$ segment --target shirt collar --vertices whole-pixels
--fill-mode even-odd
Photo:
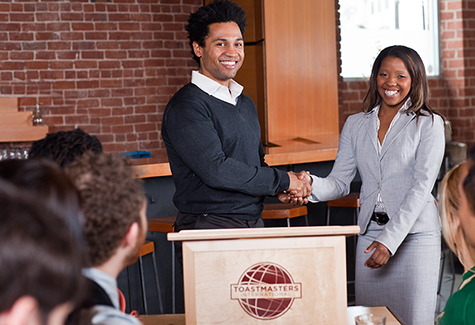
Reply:
[[[236,106],[237,99],[241,94],[244,87],[231,79],[229,88],[222,85],[208,77],[202,74],[198,71],[192,71],[192,78],[191,82],[197,86],[202,90],[208,94],[214,97],[232,104]]]
[[[114,305],[118,309],[120,309],[119,302],[119,296],[117,288],[117,281],[113,277],[106,273],[96,268],[86,268],[82,270],[84,276],[92,280],[102,287],[103,289],[108,295]]]

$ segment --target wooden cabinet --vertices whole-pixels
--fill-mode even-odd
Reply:
[[[300,163],[335,159],[339,139],[338,108],[338,79],[335,2],[327,0],[236,0],[247,11],[248,25],[245,34],[245,61],[235,79],[244,86],[244,93],[253,99],[258,110],[261,129],[262,141],[268,154],[272,155],[276,160],[272,164]]]
[[[245,34],[245,61],[235,79],[244,86],[244,93],[251,97],[257,106],[266,153],[266,162],[272,166],[334,160],[337,151],[339,136],[338,115],[337,58],[335,1],[327,0],[236,0],[247,12],[248,24]],[[141,178],[172,175],[166,156],[132,160]]]

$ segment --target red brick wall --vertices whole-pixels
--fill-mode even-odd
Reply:
[[[452,124],[452,136],[454,141],[459,141],[471,144],[475,142],[475,2],[468,0],[440,0],[441,73],[440,77],[430,77],[431,98],[430,102],[433,108],[445,115]],[[343,93],[340,99],[340,125],[342,126],[348,115],[361,111],[361,105],[367,89],[366,81],[357,80],[342,80],[339,85]]]
[[[109,2],[80,0],[43,2],[15,0],[7,3],[0,3],[0,96],[19,96],[21,110],[32,110],[36,102],[42,103],[47,124],[53,127],[53,131],[72,129],[77,126],[99,137],[107,151],[147,150],[155,153],[165,149],[160,137],[160,121],[166,103],[176,90],[189,81],[190,71],[197,67],[191,59],[184,26],[189,13],[197,10],[203,0],[113,0]],[[441,70],[441,76],[430,80],[432,106],[447,116],[453,125],[453,140],[475,143],[475,2],[468,0],[440,0]],[[365,80],[345,80],[339,77],[339,106],[341,127],[349,115],[360,111],[367,85]]]
[[[192,60],[184,27],[189,13],[195,11],[202,4],[202,0],[136,0],[90,1],[86,0],[56,1],[18,1],[0,4],[0,96],[14,96],[20,98],[20,110],[32,110],[36,102],[42,103],[47,124],[53,127],[53,131],[69,130],[77,126],[99,137],[107,151],[149,150],[153,153],[165,147],[160,140],[161,117],[166,103],[176,90],[189,81],[191,70],[197,66]]]

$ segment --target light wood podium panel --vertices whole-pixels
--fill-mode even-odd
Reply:
[[[174,241],[183,241],[183,253],[186,324],[293,324],[346,324],[347,295],[346,286],[346,244],[345,237],[359,233],[359,226],[328,226],[322,227],[267,228],[242,229],[189,230],[168,234],[168,239]]]

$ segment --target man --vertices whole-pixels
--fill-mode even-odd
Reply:
[[[92,320],[92,324],[108,324],[112,325],[141,324],[139,320],[133,316],[127,315],[119,310],[119,297],[116,280],[120,272],[137,260],[140,249],[144,242],[147,230],[146,203],[141,181],[137,178],[132,169],[119,155],[102,153],[98,154],[87,152],[66,166],[66,172],[72,179],[78,188],[80,195],[85,220],[84,235],[92,267],[85,270],[84,274],[91,280],[94,300],[89,304],[93,306],[95,314]]]
[[[189,36],[193,57],[199,65],[199,71],[193,71],[191,82],[178,91],[169,102],[164,113],[161,132],[165,143],[176,189],[174,202],[179,211],[175,225],[175,231],[187,229],[234,228],[263,227],[262,215],[264,197],[277,195],[281,199],[289,195],[283,191],[295,193],[301,200],[311,193],[311,186],[299,178],[292,172],[285,172],[275,168],[271,168],[265,163],[256,108],[251,99],[242,93],[243,87],[232,80],[243,63],[244,57],[244,45],[243,34],[247,23],[244,10],[232,1],[215,1],[202,7],[195,13],[190,14],[186,28]]]
[[[0,263],[1,267],[0,278],[0,325],[62,325],[70,312],[79,302],[82,297],[81,265],[83,260],[75,238],[70,235],[70,228],[65,219],[49,206],[29,193],[21,190],[6,181],[0,180]]]

